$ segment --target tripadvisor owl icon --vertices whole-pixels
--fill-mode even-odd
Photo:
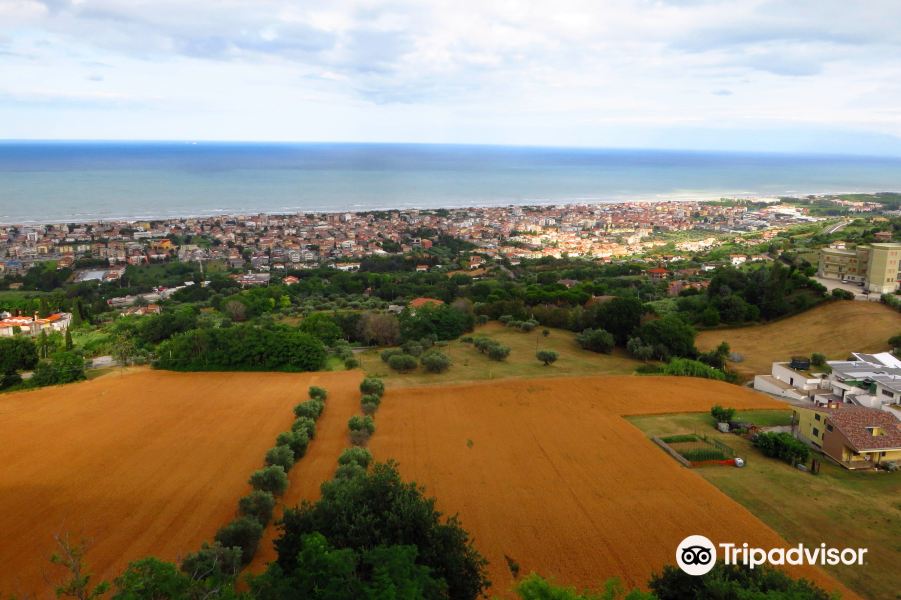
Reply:
[[[704,536],[698,535],[692,535],[685,538],[678,546],[676,552],[676,561],[678,565],[685,573],[695,576],[703,575],[709,572],[714,566],[716,562],[716,547],[709,539]]]

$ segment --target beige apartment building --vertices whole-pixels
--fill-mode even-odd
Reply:
[[[819,253],[818,275],[822,277],[855,283],[862,283],[866,290],[873,293],[890,293],[897,290],[901,268],[901,243],[875,243],[849,248],[838,246],[822,248]]]

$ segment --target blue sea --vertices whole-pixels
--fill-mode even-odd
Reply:
[[[392,208],[419,208],[719,198],[818,193],[901,191],[901,158],[670,151],[401,144],[106,142],[0,142],[0,223],[53,222],[227,214],[359,211]]]

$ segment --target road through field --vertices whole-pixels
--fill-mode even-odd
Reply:
[[[597,588],[609,577],[618,577],[629,586],[644,586],[652,573],[673,562],[677,543],[690,534],[703,534],[715,542],[746,542],[768,548],[786,544],[771,528],[694,472],[677,464],[621,415],[705,411],[717,403],[738,408],[782,408],[784,404],[738,386],[695,378],[619,376],[611,377],[518,380],[468,385],[392,389],[378,416],[378,431],[369,444],[378,460],[398,459],[402,475],[423,485],[445,513],[459,513],[464,527],[473,535],[477,548],[489,559],[493,593],[510,597],[513,580],[506,558],[518,562],[522,576],[534,571],[568,585]],[[819,569],[801,568],[794,571],[832,589],[845,589]]]
[[[309,455],[291,472],[294,485],[305,473],[312,479],[333,468],[342,444],[329,437],[345,427],[348,416],[357,407],[359,372],[295,374],[279,373],[177,373],[141,370],[124,374],[116,373],[86,382],[0,396],[0,595],[31,594],[38,598],[52,598],[59,571],[47,561],[55,546],[53,534],[69,532],[74,540],[82,536],[91,542],[87,557],[96,580],[113,578],[129,561],[149,555],[172,561],[195,549],[234,516],[238,498],[251,490],[246,479],[262,464],[265,451],[272,446],[278,433],[289,428],[293,420],[292,406],[306,398],[308,385],[319,385],[330,389],[329,405],[318,423],[321,433],[311,445]]]

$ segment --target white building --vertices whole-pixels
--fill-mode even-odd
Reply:
[[[772,364],[771,375],[756,375],[754,382],[754,389],[794,401],[809,401],[818,406],[829,407],[837,402],[884,410],[901,419],[901,360],[887,352],[875,354],[852,353],[853,359],[845,361],[827,361],[830,373],[812,372],[807,365],[797,359],[791,363],[778,362]]]

